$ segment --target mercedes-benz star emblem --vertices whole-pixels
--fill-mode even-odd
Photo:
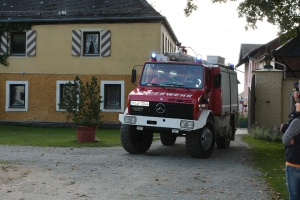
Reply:
[[[159,103],[156,105],[156,109],[157,113],[161,114],[165,112],[166,111],[166,107],[163,103]]]

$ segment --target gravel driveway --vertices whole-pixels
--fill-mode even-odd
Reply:
[[[237,199],[250,200],[271,199],[270,189],[259,177],[262,173],[253,169],[247,159],[247,144],[241,141],[241,136],[246,133],[246,130],[239,129],[236,136],[236,140],[232,142],[230,148],[226,150],[215,149],[210,159],[197,159],[189,157],[185,150],[185,138],[178,138],[174,147],[165,147],[158,141],[154,142],[147,154],[137,155],[128,154],[122,147],[104,148],[51,148],[0,146],[0,160],[6,160],[13,163],[6,165],[0,163],[0,199],[11,200],[44,200],[48,199],[63,200],[79,199],[124,200],[138,199],[154,200],[204,200],[221,199],[226,200]]]

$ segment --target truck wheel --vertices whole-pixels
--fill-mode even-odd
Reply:
[[[186,148],[188,153],[191,157],[198,158],[208,158],[212,153],[214,148],[215,142],[215,134],[211,124],[208,123],[205,127],[201,129],[187,134],[186,139]]]
[[[171,146],[175,144],[177,137],[176,135],[160,134],[160,139],[162,144],[167,146]]]
[[[123,124],[121,125],[120,134],[121,142],[124,149],[128,152],[132,154],[138,154],[145,153],[150,147],[152,143],[153,137],[153,133],[138,131],[134,129],[136,127],[129,125]]]
[[[219,149],[227,149],[230,145],[231,138],[232,132],[232,130],[230,126],[229,129],[226,135],[221,137],[218,137],[216,141],[217,147]]]

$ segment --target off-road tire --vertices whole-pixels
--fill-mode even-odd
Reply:
[[[124,149],[128,152],[132,154],[138,154],[145,153],[150,147],[152,143],[153,137],[153,133],[138,131],[134,128],[137,128],[134,126],[123,124],[122,123],[120,130],[120,136],[122,145]]]
[[[228,132],[225,136],[219,137],[216,139],[217,148],[220,149],[225,149],[229,148],[231,139],[232,131],[231,127],[230,126]]]
[[[215,143],[215,131],[212,124],[208,122],[202,129],[194,131],[186,135],[186,148],[187,152],[191,157],[198,158],[208,158],[212,153],[214,149]]]
[[[175,144],[177,137],[176,135],[162,134],[160,134],[160,139],[162,144],[167,146],[171,146]]]

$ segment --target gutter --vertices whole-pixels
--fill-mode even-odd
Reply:
[[[62,17],[58,19],[13,19],[9,18],[5,20],[0,19],[0,23],[7,22],[68,22],[93,21],[128,21],[135,20],[139,21],[146,20],[165,20],[165,17],[158,16],[156,17],[114,17],[96,18],[62,18]]]

